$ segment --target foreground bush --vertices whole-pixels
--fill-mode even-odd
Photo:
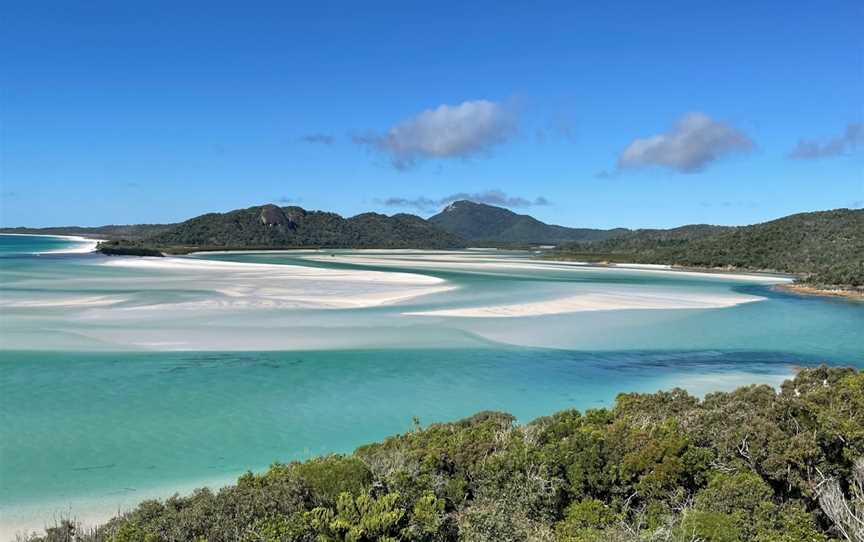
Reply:
[[[565,411],[519,426],[509,414],[485,412],[455,423],[437,424],[360,448],[353,453],[272,466],[266,473],[243,475],[236,485],[214,492],[204,489],[185,497],[143,502],[137,509],[83,534],[67,521],[32,541],[111,541],[115,542],[210,541],[280,542],[463,541],[474,542],[540,541],[576,542],[629,541],[782,542],[844,540],[862,542],[864,533],[864,371],[823,367],[803,370],[778,391],[766,386],[748,386],[729,393],[713,393],[700,402],[680,389],[652,394],[621,394],[612,410]]]

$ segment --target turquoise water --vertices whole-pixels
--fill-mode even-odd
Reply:
[[[48,236],[22,235],[8,235],[0,234],[0,257],[10,255],[22,255],[35,254],[47,252],[60,251],[80,246],[82,243],[67,238]]]
[[[143,265],[140,260],[85,254],[28,255],[69,246],[65,239],[0,237],[0,376],[0,534],[51,523],[60,511],[95,521],[150,496],[161,496],[203,484],[220,485],[248,469],[329,452],[347,452],[361,444],[410,429],[414,415],[424,424],[457,419],[485,409],[506,410],[525,420],[563,409],[608,406],[619,392],[684,387],[697,395],[757,381],[776,385],[800,366],[826,362],[864,367],[864,304],[774,292],[765,281],[626,270],[598,270],[538,263],[519,253],[402,253],[396,252],[317,254],[218,254]],[[509,318],[469,318],[416,315],[443,310],[550,302],[575,294],[590,296],[607,292],[629,297],[721,300],[723,307],[572,312]],[[280,274],[340,272],[324,280]],[[402,296],[380,304],[377,295]]]

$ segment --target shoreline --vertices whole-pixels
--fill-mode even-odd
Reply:
[[[442,260],[431,257],[411,258],[410,265],[418,269],[429,267],[446,267],[468,271],[482,267],[489,269],[499,268],[530,269],[550,269],[556,266],[573,267],[589,271],[608,271],[633,272],[651,274],[676,274],[680,276],[691,276],[737,280],[757,281],[766,284],[792,282],[795,277],[789,274],[750,271],[716,270],[677,267],[668,265],[625,263],[604,264],[596,262],[584,262],[572,260],[556,260],[532,258],[518,259],[503,259],[492,254],[486,259],[478,259],[478,252],[456,251],[442,251],[441,255],[456,256],[456,259]],[[400,266],[402,262],[385,258],[376,258],[374,253],[365,252],[368,249],[356,249],[349,253],[337,254],[343,258],[339,263],[350,263],[362,265],[388,266]],[[302,259],[319,262],[329,262],[330,258],[318,256],[313,254]],[[394,249],[394,254],[399,255],[398,249]]]
[[[793,282],[796,278],[795,274],[766,270],[755,270],[690,267],[667,264],[650,264],[627,262],[601,262],[538,258],[528,258],[527,262],[542,262],[552,264],[577,266],[582,268],[648,272],[649,273],[675,273],[691,276],[709,276],[735,280],[772,280],[778,283]],[[192,250],[188,252],[163,252],[165,257],[203,256],[206,260],[206,255],[255,254],[307,254],[313,257],[303,258],[313,261],[330,261],[314,257],[315,255],[332,251],[344,251],[348,253],[372,254],[379,253],[400,253],[407,256],[419,254],[444,255],[457,255],[461,253],[470,253],[476,255],[484,251],[500,252],[495,248],[472,247],[460,249],[434,249],[344,248],[299,247],[266,249],[262,248],[236,249]],[[94,244],[90,250],[79,249],[69,250],[47,251],[42,253],[73,253],[98,252],[96,245],[108,240],[66,235],[2,233],[0,235],[33,236],[61,238]],[[858,295],[853,291],[849,291],[851,295],[813,288],[811,294],[816,295],[841,296],[854,298],[864,297],[864,293]],[[357,262],[362,265],[370,263],[387,265],[385,262]],[[515,249],[515,251],[533,254],[530,250]],[[247,262],[235,262],[243,264]],[[128,255],[138,257],[144,256]]]
[[[105,240],[79,236],[67,235],[37,234],[7,233],[0,233],[0,235],[30,237],[44,237],[69,240],[84,244],[84,246],[73,248],[42,251],[32,253],[37,255],[50,254],[90,253],[95,252],[98,244]]]
[[[433,256],[464,255],[476,256],[487,250],[493,258],[501,249],[492,248],[472,247],[461,249],[340,248],[299,247],[297,248],[280,248],[266,249],[262,248],[234,249],[192,250],[188,252],[174,252],[162,250],[166,257],[201,257],[205,260],[207,255],[254,254],[286,254],[309,255],[308,260],[325,262],[331,260],[315,257],[319,255],[334,252],[336,256],[357,255],[388,253],[401,254],[407,256],[422,254],[432,255],[431,262],[435,261]],[[528,258],[520,264],[534,263],[577,266],[582,268],[663,273],[669,272],[692,276],[704,275],[736,280],[775,280],[779,282],[792,282],[797,276],[793,274],[766,270],[742,270],[719,268],[686,267],[669,264],[650,264],[627,262],[600,262],[538,258]],[[357,261],[362,265],[385,265],[391,262],[367,262]],[[514,248],[514,252],[521,252],[531,256],[532,251]],[[471,263],[484,263],[474,259]],[[52,237],[73,237],[71,236],[47,236]]]
[[[832,297],[841,298],[854,301],[864,302],[864,290],[858,290],[846,288],[834,288],[803,284],[797,282],[788,284],[777,284],[773,286],[773,289],[788,293],[806,296],[827,297]]]
[[[129,491],[95,495],[82,494],[55,500],[27,500],[20,503],[0,505],[0,541],[16,540],[16,537],[44,533],[46,528],[53,527],[63,519],[69,519],[85,530],[95,528],[122,514],[133,510],[146,500],[154,499],[164,501],[176,494],[187,496],[202,488],[207,488],[213,491],[236,484],[243,471],[236,474],[198,479],[180,479],[138,488],[124,488]],[[264,471],[267,467],[255,470]]]
[[[541,301],[513,304],[474,306],[450,309],[404,312],[406,316],[427,316],[469,318],[510,318],[544,316],[593,311],[626,310],[645,310],[710,309],[725,308],[753,302],[765,301],[764,297],[745,295],[713,296],[699,296],[679,295],[671,296],[651,294],[636,295],[626,292],[590,293]]]

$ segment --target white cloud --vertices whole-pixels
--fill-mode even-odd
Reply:
[[[433,158],[463,158],[486,152],[494,146],[504,142],[517,131],[518,119],[510,108],[488,100],[465,101],[458,105],[441,105],[434,109],[427,110],[390,128],[385,135],[372,134],[354,137],[355,143],[369,145],[389,155],[394,166],[400,169],[411,167],[419,160]]]
[[[627,146],[619,157],[618,168],[633,168],[651,166],[667,167],[683,173],[692,173],[701,171],[706,165],[728,154],[751,151],[754,145],[750,138],[742,132],[726,124],[714,120],[704,113],[695,112],[684,115],[669,131],[643,139],[636,139]]]
[[[800,140],[795,148],[790,152],[789,157],[795,159],[812,159],[831,156],[843,155],[864,147],[864,124],[860,123],[850,123],[846,128],[844,133],[823,143],[812,140]]]

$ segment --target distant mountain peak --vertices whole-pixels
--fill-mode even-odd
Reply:
[[[468,200],[458,200],[450,203],[440,212],[451,212],[473,206],[478,206],[481,204]]]
[[[518,214],[506,208],[465,200],[458,200],[449,204],[439,213],[429,218],[430,222],[443,229],[470,241],[505,243],[551,244],[573,241],[604,239],[616,234],[620,234],[622,230],[605,230],[570,228],[546,224],[528,215]]]

